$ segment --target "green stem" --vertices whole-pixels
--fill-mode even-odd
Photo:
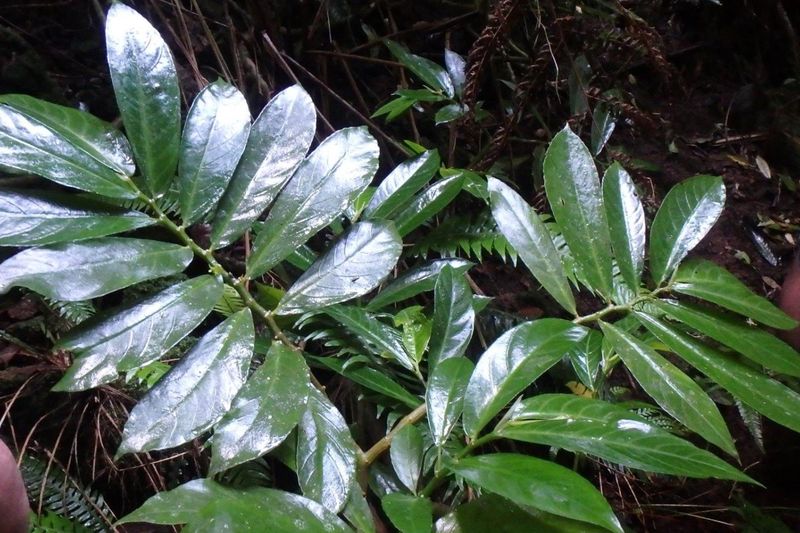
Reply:
[[[624,304],[614,305],[609,305],[602,309],[591,314],[577,317],[573,319],[573,323],[578,324],[583,324],[599,320],[610,314],[621,312],[631,312],[635,306],[643,302],[657,298],[660,294],[671,290],[671,285],[668,284],[653,291],[643,294]]]
[[[202,248],[188,235],[183,227],[176,224],[163,212],[155,201],[139,190],[138,196],[141,201],[145,202],[148,206],[157,216],[158,223],[172,233],[184,244],[192,250],[194,254],[202,259],[208,264],[210,272],[221,277],[225,283],[234,288],[242,299],[246,306],[266,323],[275,337],[288,347],[296,351],[300,350],[288,338],[276,322],[272,313],[257,302],[246,288],[248,278],[244,277],[236,278],[219,263],[214,256],[212,250]]]
[[[470,454],[476,449],[498,438],[500,438],[492,432],[477,439],[476,439],[466,446],[454,457],[453,462],[456,462]],[[449,473],[446,469],[439,470],[425,487],[420,491],[419,496],[430,497],[435,489],[446,479]]]
[[[359,457],[360,468],[365,469],[381,456],[384,452],[390,448],[393,439],[401,429],[409,425],[413,425],[424,417],[427,412],[426,404],[422,403],[411,412],[400,420],[391,431],[390,431],[381,439]]]

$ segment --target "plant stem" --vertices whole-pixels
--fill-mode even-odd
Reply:
[[[194,254],[202,259],[208,264],[210,272],[221,277],[225,283],[233,287],[247,306],[253,312],[263,319],[270,329],[275,337],[288,347],[299,352],[298,347],[291,342],[276,322],[272,313],[257,302],[249,292],[246,286],[248,280],[246,277],[236,278],[217,261],[210,249],[205,249],[200,246],[188,235],[183,227],[176,224],[163,212],[155,201],[139,190],[138,195],[140,200],[145,202],[148,206],[157,216],[158,223],[176,236],[184,244],[192,250]]]
[[[572,322],[576,324],[582,324],[599,320],[610,314],[618,312],[631,312],[635,306],[646,301],[656,299],[660,294],[671,290],[671,285],[669,284],[652,291],[638,296],[632,300],[624,304],[615,305],[611,304],[600,310],[587,315],[576,317]]]
[[[400,420],[391,431],[376,443],[359,457],[359,463],[362,468],[369,466],[389,448],[393,439],[399,431],[403,429],[405,426],[412,425],[422,419],[427,413],[426,403],[422,403],[411,412]]]

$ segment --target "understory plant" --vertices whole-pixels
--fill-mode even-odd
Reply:
[[[782,376],[800,376],[800,356],[763,327],[791,329],[795,322],[713,262],[686,258],[721,215],[725,186],[719,177],[695,175],[669,191],[649,228],[631,176],[617,163],[608,167],[601,181],[589,150],[568,127],[555,136],[544,158],[544,182],[553,217],[548,223],[507,183],[488,177],[483,189],[500,232],[563,314],[521,323],[494,339],[473,339],[477,317],[488,301],[472,292],[466,259],[441,258],[417,265],[401,259],[409,235],[448,204],[464,186],[464,173],[442,168],[436,151],[426,151],[397,167],[375,187],[369,186],[378,168],[378,145],[364,127],[335,131],[307,155],[315,134],[316,112],[310,96],[297,85],[277,93],[253,122],[242,93],[223,81],[212,82],[195,97],[181,129],[180,96],[173,58],[158,32],[135,11],[118,2],[109,9],[106,30],[108,62],[125,134],[87,113],[19,95],[0,96],[0,165],[7,170],[43,176],[63,188],[0,190],[0,245],[23,249],[0,264],[0,292],[23,286],[57,303],[95,300],[151,279],[183,277],[134,302],[100,306],[95,315],[61,337],[55,348],[73,354],[74,361],[54,390],[80,391],[112,383],[159,360],[190,336],[197,338],[166,374],[144,393],[126,422],[116,456],[173,448],[202,437],[211,457],[208,476],[157,494],[121,521],[185,525],[184,531],[373,532],[377,516],[404,533],[489,531],[501,521],[518,531],[623,531],[622,525],[600,491],[562,458],[567,453],[590,456],[631,469],[670,475],[756,482],[716,454],[737,460],[737,448],[715,402],[694,377],[700,372],[749,408],[795,431],[800,430],[800,396],[780,381]],[[361,391],[351,402],[369,404],[385,428],[377,437],[342,415],[320,379],[335,372]],[[643,402],[618,403],[608,390],[623,366],[664,414],[697,436],[692,442],[640,415]],[[267,456],[296,474],[296,482],[231,483],[227,472]],[[569,363],[583,394],[534,393],[530,385],[559,363]],[[557,451],[543,459],[533,443]],[[576,304],[577,291],[583,291],[589,310]]]

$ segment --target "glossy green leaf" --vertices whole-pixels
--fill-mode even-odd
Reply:
[[[445,258],[431,261],[421,266],[410,269],[384,287],[366,306],[366,310],[376,310],[394,303],[411,298],[423,292],[433,290],[440,271],[446,266],[450,267],[455,275],[460,275],[467,271],[474,263],[463,259],[453,258]]]
[[[440,158],[437,150],[429,150],[412,159],[404,162],[397,166],[380,184],[363,212],[363,217],[375,219],[384,218],[391,218],[394,213],[406,206],[411,199],[433,176],[437,171],[440,165]]]
[[[715,404],[697,383],[654,350],[628,333],[610,324],[600,322],[602,331],[626,366],[646,392],[668,413],[674,417],[688,428],[733,456],[737,456],[736,448],[724,420]]]
[[[416,494],[420,478],[422,474],[424,447],[423,437],[420,429],[410,424],[401,428],[394,436],[391,442],[390,455],[392,466],[399,480],[407,489]]]
[[[612,293],[611,242],[599,177],[592,155],[578,136],[566,125],[553,139],[546,153],[543,166],[545,190],[555,219],[571,252],[592,288],[607,296]]]
[[[416,366],[413,361],[403,347],[401,336],[399,331],[393,327],[381,321],[360,307],[354,306],[333,305],[325,308],[323,312],[341,324],[353,333],[376,355],[394,360],[409,370],[413,370]]]
[[[719,352],[681,333],[655,317],[639,312],[635,312],[636,318],[661,341],[690,364],[745,403],[768,418],[795,431],[800,433],[800,394],[771,378],[730,356]]]
[[[469,381],[465,395],[463,420],[465,432],[473,438],[517,395],[557,362],[567,353],[586,335],[587,330],[566,320],[547,318],[521,324],[502,335],[481,356]]]
[[[598,533],[607,531],[605,528],[547,513],[531,507],[519,507],[507,499],[489,493],[457,507],[454,512],[440,519],[436,524],[436,533],[581,533]]]
[[[133,175],[135,168],[130,145],[124,135],[111,124],[81,110],[52,103],[25,95],[18,94],[0,95],[0,103],[11,107],[45,126],[94,159],[118,173],[129,176]]]
[[[366,221],[355,224],[340,237],[325,254],[318,259],[288,290],[275,312],[282,314],[290,314],[336,304],[366,294],[377,286],[389,273],[400,257],[402,242],[391,222],[381,221]]]
[[[449,466],[450,470],[472,483],[488,491],[504,497],[519,505],[531,506],[553,514],[598,525],[612,531],[622,533],[623,529],[608,503],[599,491],[588,481],[572,471],[555,463],[530,456],[508,453],[499,453],[466,458]]]
[[[405,66],[424,83],[433,89],[440,91],[450,98],[454,96],[455,90],[451,79],[447,72],[439,65],[423,57],[411,53],[402,45],[394,41],[387,39],[385,43],[387,47],[397,60]]]
[[[435,446],[442,446],[455,426],[462,412],[465,392],[475,365],[470,360],[463,357],[456,357],[439,362],[430,374],[426,394],[427,418]]]
[[[119,520],[117,524],[143,522],[166,525],[188,524],[181,530],[186,533],[209,532],[209,526],[238,533],[262,533],[267,524],[271,533],[353,533],[350,529],[334,514],[312,500],[287,492],[261,487],[238,489],[223,486],[210,479],[195,479],[168,491],[162,491],[151,497],[138,509]]]
[[[0,105],[0,168],[30,173],[40,176],[60,184],[106,196],[117,198],[134,198],[138,195],[128,178],[101,163],[80,147],[72,143],[70,139],[29,116],[6,105]]]
[[[58,244],[37,248],[26,249],[0,264],[0,293],[4,293],[14,286],[23,286],[49,298],[65,301],[81,301],[101,296],[145,280],[171,275],[181,272],[191,261],[193,252],[187,247],[158,241],[112,237],[105,237],[81,242]]]
[[[606,402],[565,394],[545,394],[526,399],[515,405],[508,422],[497,433],[502,437],[560,448],[567,450],[596,456],[611,462],[651,472],[701,478],[711,477],[753,482],[750,478],[714,455],[622,408]]]
[[[642,205],[630,176],[616,161],[607,170],[604,176],[602,186],[604,205],[609,226],[611,241],[617,263],[623,278],[630,288],[638,290],[644,265],[646,233],[646,222]]]
[[[462,190],[465,179],[463,172],[452,176],[441,179],[416,196],[405,208],[391,218],[396,222],[399,234],[404,237],[412,231],[431,219],[449,204],[458,194]]]
[[[468,107],[462,104],[449,104],[442,107],[435,113],[434,118],[435,124],[438,125],[450,123],[466,115],[469,110]]]
[[[699,259],[690,259],[681,264],[677,270],[671,288],[677,292],[705,300],[769,326],[781,329],[794,329],[798,323],[765,298],[756,294],[729,272],[723,268],[710,261]]]
[[[406,390],[390,376],[380,370],[364,365],[347,364],[340,359],[332,357],[320,357],[312,359],[333,371],[370,390],[396,400],[413,409],[419,405],[420,399]]]
[[[234,398],[246,380],[254,344],[254,327],[250,310],[246,309],[233,315],[204,335],[186,355],[133,408],[123,430],[122,442],[115,456],[119,457],[127,453],[164,449],[180,445],[197,437],[212,427],[229,409]]]
[[[193,330],[211,311],[222,294],[222,283],[210,276],[200,276],[166,289],[138,303],[84,323],[59,341],[57,348],[71,351],[78,356],[60,381],[55,385],[54,390],[67,391],[86,390],[114,380],[119,372],[124,372],[147,364],[159,358]]]
[[[250,126],[250,112],[243,94],[232,86],[220,80],[205,87],[196,97],[188,113],[181,142],[178,181],[180,210],[184,225],[192,224],[212,210],[224,193],[247,142]]]
[[[116,207],[97,201],[72,195],[24,190],[7,190],[0,190],[0,246],[27,246],[42,245],[96,238],[132,230],[154,224],[156,220],[140,212]]]
[[[251,127],[245,148],[238,165],[222,198],[212,221],[211,239],[215,248],[229,245],[248,230],[252,224],[271,203],[302,161],[313,139],[316,126],[316,111],[310,96],[299,86],[292,86],[275,95],[264,108]]]
[[[592,390],[597,390],[598,381],[602,363],[602,348],[603,336],[598,330],[589,330],[586,336],[571,349],[567,355],[576,374],[581,383]]]
[[[596,105],[592,115],[591,138],[592,153],[596,156],[600,154],[606,145],[615,129],[616,123],[616,118],[605,101],[600,101]]]
[[[475,313],[472,303],[472,292],[463,274],[455,274],[451,267],[445,266],[441,271],[436,282],[434,294],[434,306],[432,328],[428,354],[429,366],[434,367],[444,360],[463,355],[472,337],[475,319]]]
[[[296,459],[298,478],[301,489],[306,496],[320,503],[331,512],[339,512],[347,501],[356,473],[356,453],[357,449],[345,420],[336,408],[324,394],[311,386],[309,394],[307,408],[299,423]]]
[[[367,186],[375,173],[378,165],[378,144],[364,127],[339,130],[323,141],[315,151],[303,161],[276,200],[264,224],[264,229],[257,236],[247,263],[248,274],[252,277],[262,274],[276,265],[312,236],[339,217]]]
[[[575,301],[565,272],[550,233],[537,214],[525,201],[522,197],[502,182],[490,177],[488,181],[492,214],[502,234],[514,248],[533,275],[546,291],[567,311],[576,314]]]
[[[402,493],[397,492],[388,494],[381,499],[381,505],[388,518],[400,533],[430,533],[433,519],[433,507],[431,501],[426,498],[413,496]]]
[[[216,473],[261,456],[278,446],[296,426],[306,409],[308,394],[309,371],[301,355],[279,342],[273,342],[262,365],[252,374],[233,400],[231,408],[215,426],[211,441],[212,451],[210,474]]]
[[[131,8],[121,3],[113,3],[106,16],[106,39],[107,59],[118,107],[140,171],[149,190],[155,195],[163,193],[168,189],[173,178],[178,160],[180,139],[180,94],[177,75],[171,52],[156,29],[143,17]]]
[[[715,176],[699,175],[683,181],[668,192],[653,221],[650,234],[650,267],[653,278],[658,285],[671,276],[676,267],[703,238],[720,217],[725,201],[725,187],[721,178]]]
[[[367,501],[365,495],[357,481],[355,481],[351,489],[348,501],[342,512],[342,514],[358,533],[377,533],[372,509],[370,505]]]
[[[800,377],[800,354],[786,343],[762,329],[748,325],[746,322],[706,310],[694,305],[662,300],[653,302],[657,308],[713,339],[731,348],[771,370],[788,375]]]

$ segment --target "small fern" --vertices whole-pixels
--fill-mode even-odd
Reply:
[[[87,528],[52,511],[49,510],[39,516],[34,516],[31,521],[30,533],[90,533],[94,530]]]
[[[224,316],[228,317],[245,308],[246,306],[241,297],[234,288],[229,285],[225,285],[219,301],[214,305],[214,310]]]
[[[40,508],[72,521],[88,531],[107,531],[115,519],[113,513],[98,491],[83,487],[81,483],[70,476],[55,462],[49,464],[29,455],[25,455],[20,468],[33,509]],[[50,531],[64,531],[54,529]]]
[[[517,257],[516,252],[497,228],[489,210],[484,210],[476,217],[472,218],[460,215],[453,215],[445,220],[415,244],[410,253],[414,256],[421,256],[425,258],[433,251],[443,256],[456,256],[460,253],[469,258],[475,258],[481,262],[484,254],[495,254],[503,260],[516,265]]]
[[[269,464],[264,457],[260,457],[236,466],[217,475],[216,480],[220,483],[227,486],[237,488],[262,487],[271,487],[273,478],[271,469]]]
[[[42,299],[49,309],[56,314],[69,323],[69,326],[74,326],[84,321],[93,316],[95,312],[95,308],[91,301],[73,301],[75,302],[60,301],[42,297]]]

